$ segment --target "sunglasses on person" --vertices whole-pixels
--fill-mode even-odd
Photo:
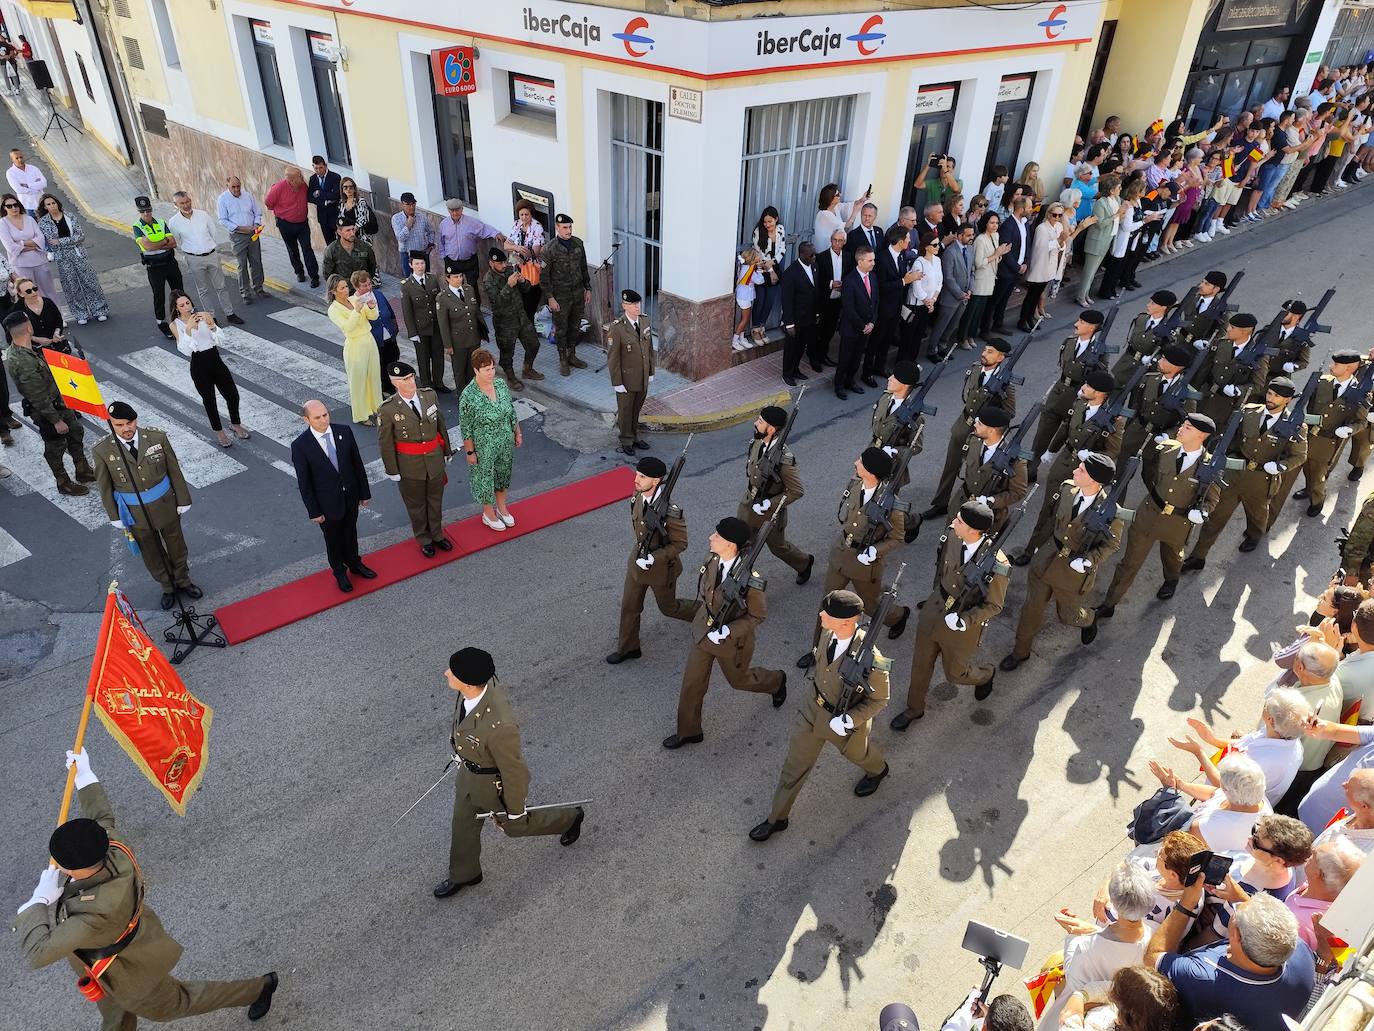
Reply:
[[[5,210],[12,209],[17,209],[22,210],[22,205],[18,203],[14,202],[8,202],[3,205]]]
[[[1053,211],[1048,212],[1047,217],[1052,218],[1057,218],[1061,217],[1065,213],[1061,210],[1059,211],[1055,211],[1051,210]]]
[[[1272,849],[1264,847],[1260,842],[1258,835],[1258,823],[1252,827],[1252,829],[1249,840],[1251,847],[1257,851],[1267,854],[1276,858],[1281,858],[1278,853]]]
[[[37,288],[33,287],[23,289],[19,292],[24,295],[31,295],[36,294],[39,292]]]

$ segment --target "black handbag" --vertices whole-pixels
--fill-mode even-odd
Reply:
[[[1170,832],[1185,829],[1191,824],[1194,814],[1186,799],[1176,788],[1160,787],[1155,793],[1135,807],[1131,821],[1127,825],[1128,832],[1137,845],[1151,844],[1160,841]]]

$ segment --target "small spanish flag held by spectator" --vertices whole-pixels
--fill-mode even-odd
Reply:
[[[1055,990],[1065,979],[1062,963],[1044,968],[1034,976],[1024,979],[1023,983],[1030,994],[1034,1016],[1038,1020],[1055,996]]]
[[[1345,725],[1354,726],[1358,725],[1361,708],[1361,699],[1357,698],[1352,701],[1348,702],[1341,713],[1340,722]]]
[[[1259,162],[1264,156],[1263,151],[1258,147],[1254,147],[1249,153],[1248,155],[1253,162]]]
[[[1234,162],[1232,154],[1228,153],[1224,156],[1222,165],[1223,175],[1227,178],[1233,177],[1234,169]]]
[[[1149,124],[1146,135],[1155,135],[1161,133],[1165,126],[1165,121],[1161,118],[1153,121]]]
[[[69,408],[91,415],[99,419],[108,420],[109,416],[99,388],[89,364],[85,359],[44,347],[41,352],[50,369],[60,393]]]

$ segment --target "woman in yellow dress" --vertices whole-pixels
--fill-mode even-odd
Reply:
[[[353,422],[376,426],[376,413],[381,403],[379,351],[368,323],[378,318],[378,306],[370,293],[350,297],[350,285],[347,278],[335,274],[328,279],[326,296],[331,299],[327,315],[344,335],[343,360],[348,382]]]

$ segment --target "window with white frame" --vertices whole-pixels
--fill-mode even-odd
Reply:
[[[284,147],[292,146],[292,137],[278,63],[272,27],[269,22],[252,19],[250,25],[253,43],[253,54],[267,116],[270,133],[274,143]]]
[[[167,0],[151,0],[152,13],[165,60],[168,66],[172,68],[180,68],[179,54],[167,4]]]

